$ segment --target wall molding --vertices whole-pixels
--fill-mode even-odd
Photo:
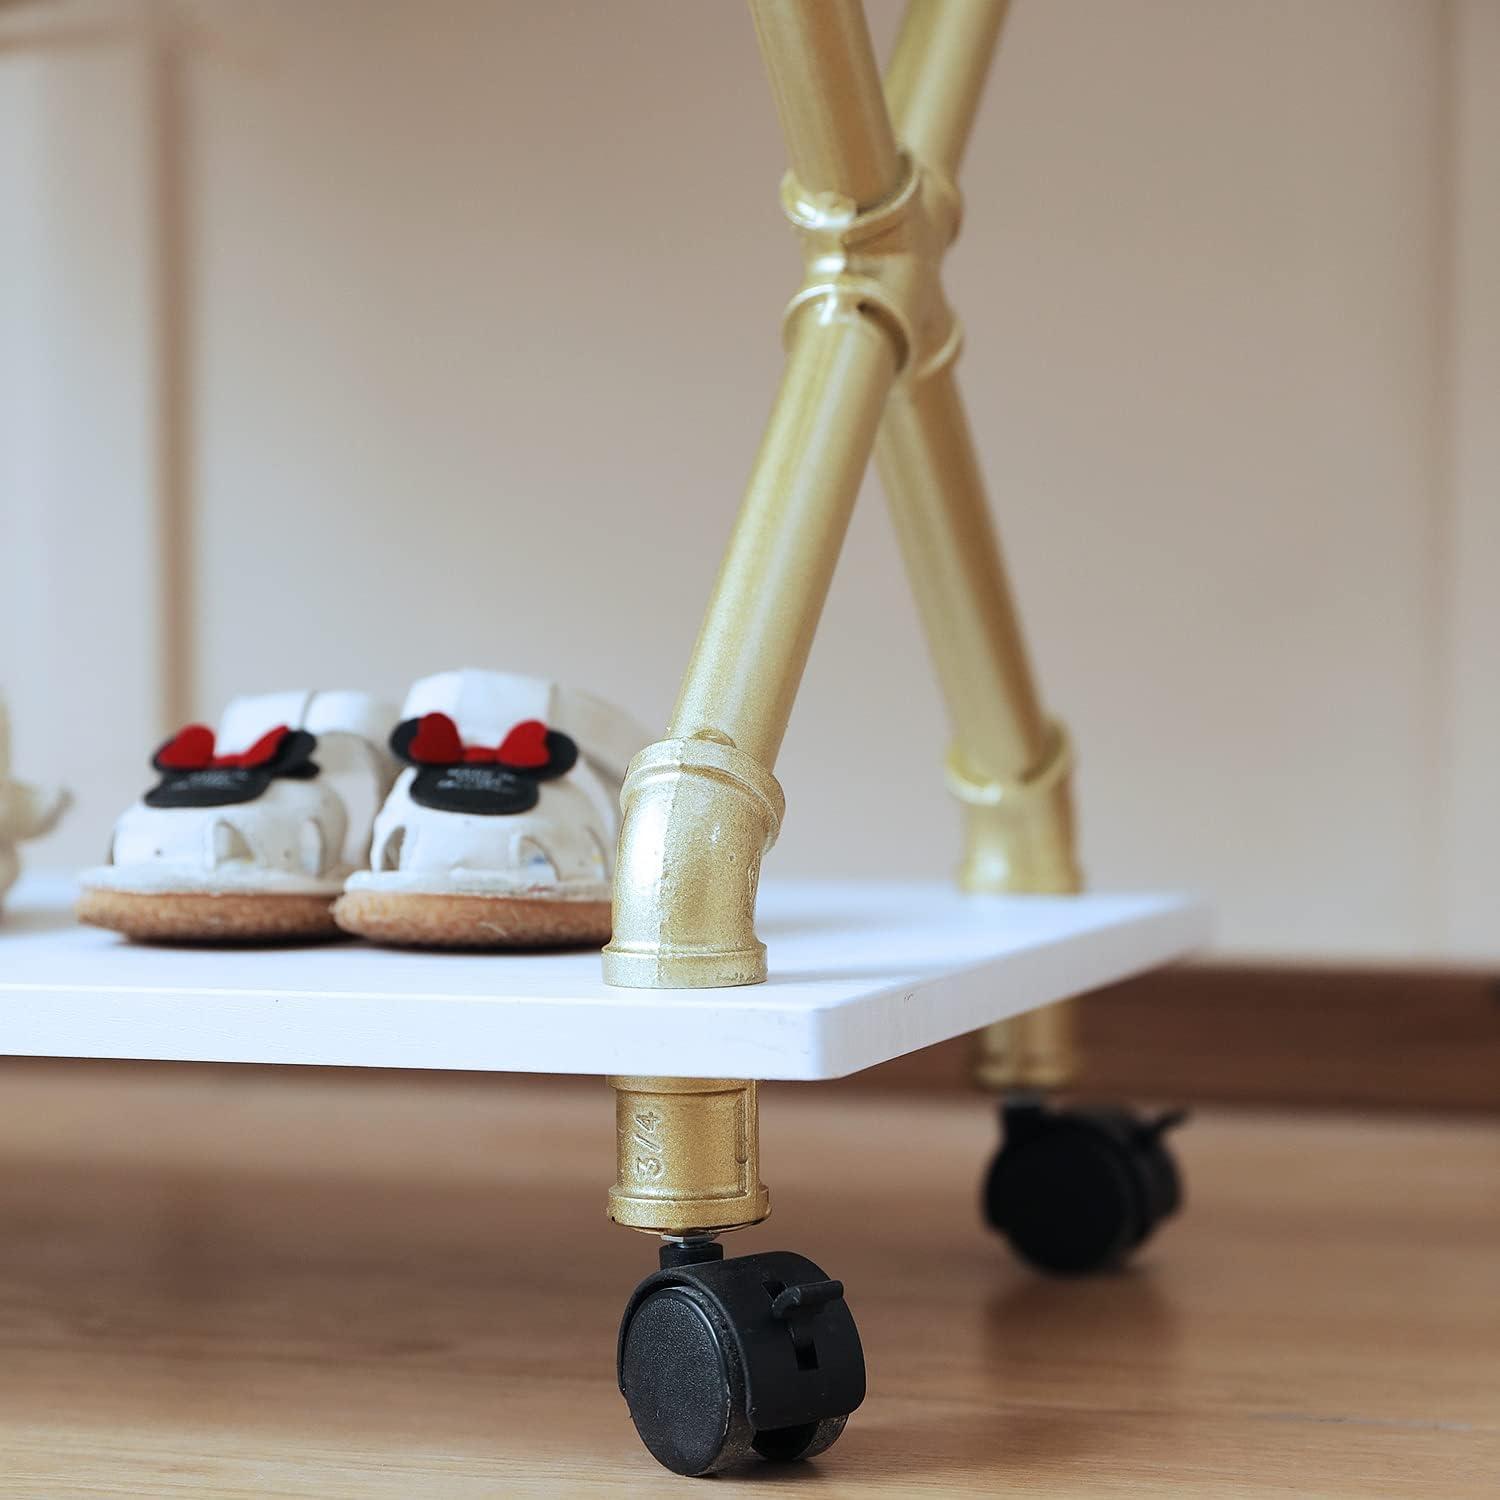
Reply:
[[[1094,993],[1076,1001],[1081,1058],[1079,1093],[1090,1097],[1158,1099],[1188,1103],[1500,1113],[1500,976],[1484,971],[1326,968],[1191,964],[1174,967]],[[846,1086],[926,1091],[966,1088],[970,1041],[965,1037],[886,1064],[846,1082]]]

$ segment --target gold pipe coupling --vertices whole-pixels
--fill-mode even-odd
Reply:
[[[745,1080],[611,1077],[608,1081],[616,1094],[618,1177],[607,1198],[610,1219],[636,1230],[672,1236],[697,1236],[746,1227],[768,1217],[769,1195],[759,1176],[757,1083]]]
[[[765,945],[755,935],[754,916],[761,860],[778,835],[785,806],[782,789],[770,772],[715,731],[701,731],[693,737],[663,740],[647,747],[631,762],[621,793],[623,816],[615,881],[613,938],[603,953],[604,981],[615,986],[646,988],[725,987],[763,982],[767,974]]]

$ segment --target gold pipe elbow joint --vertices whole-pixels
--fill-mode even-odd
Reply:
[[[615,880],[613,939],[603,953],[604,978],[610,985],[644,988],[725,987],[763,982],[767,973],[765,950],[754,931],[755,903],[762,857],[775,841],[785,808],[780,783],[756,761],[721,738],[702,736],[664,740],[647,747],[632,761],[621,794],[623,818]]]
[[[967,891],[1006,893],[1071,893],[1081,888],[1081,872],[1076,862],[1071,787],[1073,758],[1070,739],[1062,725],[1054,721],[1049,727],[1047,752],[1040,764],[1023,775],[1007,779],[979,777],[968,771],[958,747],[950,750],[944,773],[950,792],[965,805],[965,849],[959,872],[960,886]]]

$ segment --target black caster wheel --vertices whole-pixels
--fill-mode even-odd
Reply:
[[[782,1462],[812,1458],[832,1445],[865,1395],[864,1353],[840,1282],[827,1279],[816,1264],[788,1251],[724,1259],[717,1244],[666,1245],[661,1252],[662,1269],[642,1282],[632,1295],[620,1327],[617,1361],[619,1383],[641,1441],[656,1460],[677,1474],[700,1476],[759,1459]]]
[[[984,1185],[984,1211],[989,1224],[1004,1234],[1019,1257],[1039,1270],[1076,1275],[1118,1266],[1181,1206],[1182,1192],[1179,1173],[1162,1137],[1185,1117],[1180,1112],[1145,1121],[1125,1110],[1053,1111],[1037,1101],[1007,1102],[1002,1111],[1003,1140]]]

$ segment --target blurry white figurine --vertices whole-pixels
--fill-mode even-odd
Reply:
[[[42,835],[53,828],[71,801],[70,794],[62,789],[45,790],[10,778],[10,743],[9,720],[4,701],[0,698],[0,903],[19,875],[20,867],[16,846],[20,841]]]

